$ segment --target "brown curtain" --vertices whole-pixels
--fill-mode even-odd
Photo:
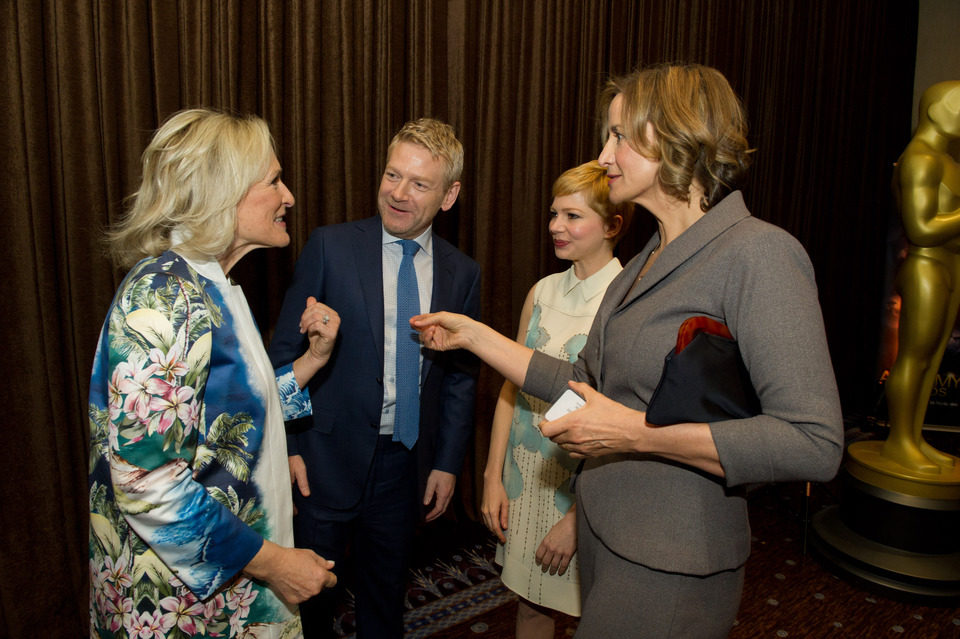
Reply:
[[[139,154],[158,122],[183,106],[206,105],[260,114],[268,120],[278,142],[285,178],[298,199],[290,221],[291,247],[252,253],[235,269],[267,339],[293,265],[312,228],[375,214],[375,191],[390,136],[405,120],[427,114],[453,123],[467,149],[464,189],[457,206],[437,218],[436,230],[479,261],[483,269],[483,312],[487,323],[512,336],[524,295],[537,278],[561,268],[545,238],[551,182],[564,169],[597,156],[599,145],[595,97],[607,76],[660,60],[692,60],[718,67],[745,99],[757,153],[747,199],[755,215],[783,226],[804,242],[815,264],[835,367],[846,411],[862,411],[871,401],[889,230],[896,226],[889,189],[892,164],[909,138],[918,3],[868,0],[636,0],[163,0],[6,0],[0,4],[0,124],[2,227],[4,416],[0,524],[0,636],[76,638],[87,633],[86,391],[97,333],[120,276],[102,255],[102,229],[121,214],[124,197],[136,188]],[[499,377],[485,368],[479,389],[476,445],[460,483],[465,511],[473,514]],[[653,226],[642,215],[619,249],[622,259],[632,256]]]

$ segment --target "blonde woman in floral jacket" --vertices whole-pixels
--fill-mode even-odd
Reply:
[[[334,310],[307,299],[300,327],[310,338],[310,348],[292,364],[274,372],[241,289],[226,277],[241,256],[256,248],[288,245],[284,216],[295,200],[282,181],[272,138],[263,120],[194,108],[174,115],[161,126],[142,157],[143,179],[127,216],[109,236],[116,263],[132,268],[114,298],[101,333],[91,380],[89,411],[91,434],[89,490],[90,518],[91,637],[300,637],[297,603],[336,583],[332,564],[309,550],[292,548],[292,510],[283,419],[311,413],[310,398],[301,389],[328,358],[340,323]]]

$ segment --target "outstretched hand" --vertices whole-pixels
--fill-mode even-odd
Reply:
[[[464,348],[468,340],[466,332],[470,324],[474,320],[464,315],[444,311],[435,313],[418,315],[411,318],[410,322],[412,327],[420,333],[421,343],[427,348],[438,351],[443,351]]]
[[[568,386],[585,399],[585,404],[580,408],[552,421],[541,421],[540,426],[541,432],[576,458],[593,457],[616,453],[635,452],[641,450],[639,443],[647,426],[644,413],[629,408],[609,398],[592,388],[589,384],[571,381]]]

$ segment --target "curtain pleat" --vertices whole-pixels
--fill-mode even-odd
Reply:
[[[899,226],[890,193],[891,166],[910,137],[918,3],[863,0],[687,0],[667,3],[656,0],[240,0],[103,1],[9,0],[0,4],[0,150],[6,164],[0,174],[3,285],[4,427],[3,468],[9,478],[0,485],[0,636],[78,637],[87,633],[87,451],[86,396],[90,367],[103,316],[121,276],[103,256],[103,229],[122,215],[124,199],[137,187],[140,154],[156,126],[177,109],[200,105],[260,114],[274,132],[286,181],[297,198],[289,218],[290,247],[250,253],[231,274],[242,283],[264,336],[268,339],[295,261],[313,228],[376,214],[376,193],[390,137],[405,120],[428,115],[451,122],[466,147],[463,188],[456,206],[436,217],[435,230],[477,260],[483,269],[482,310],[486,323],[513,337],[524,297],[538,278],[566,267],[554,257],[547,230],[551,184],[563,170],[596,157],[601,141],[596,96],[608,77],[653,62],[689,60],[713,65],[725,73],[746,104],[755,159],[746,196],[754,214],[786,228],[806,246],[816,269],[834,365],[846,411],[862,410],[872,399],[889,235]],[[475,446],[460,482],[463,508],[474,514],[500,376],[484,367],[479,385]],[[655,225],[642,211],[617,251],[625,262],[645,242]]]

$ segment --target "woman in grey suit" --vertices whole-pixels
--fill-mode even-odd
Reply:
[[[568,386],[586,400],[582,408],[540,425],[543,433],[585,463],[576,484],[582,608],[577,637],[726,637],[735,619],[751,540],[742,486],[758,482],[810,480],[827,481],[836,473],[842,454],[842,418],[810,261],[801,245],[786,232],[751,216],[737,187],[750,164],[744,112],[730,85],[717,70],[697,65],[660,65],[611,81],[603,95],[607,139],[598,161],[607,168],[611,201],[639,203],[657,219],[658,231],[609,286],[577,363],[569,364],[532,351],[469,318],[445,313],[413,318],[425,345],[433,349],[467,348],[532,395],[554,401]],[[700,315],[725,325],[737,345],[761,408],[752,416],[656,426],[646,421],[647,408],[683,321]]]

